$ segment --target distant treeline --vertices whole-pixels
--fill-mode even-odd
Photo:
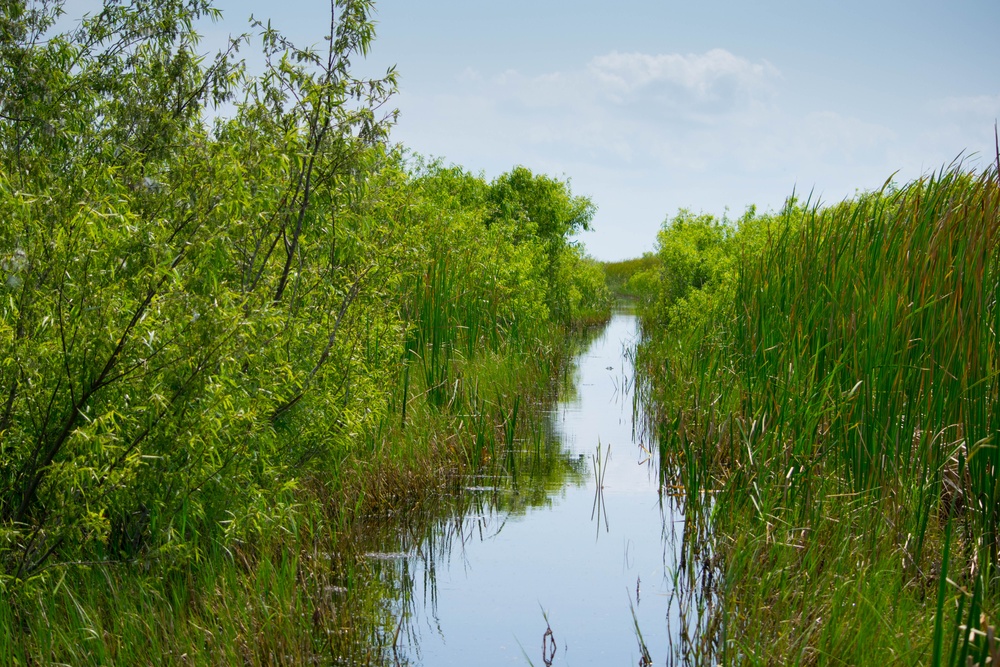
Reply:
[[[654,254],[648,252],[637,258],[613,262],[603,262],[602,266],[605,273],[608,288],[617,299],[640,300],[654,291],[658,274],[659,260]]]

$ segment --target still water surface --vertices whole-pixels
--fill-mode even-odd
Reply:
[[[465,492],[482,496],[466,513],[443,524],[448,539],[433,540],[398,557],[413,587],[399,612],[407,620],[395,640],[394,660],[402,664],[435,665],[640,665],[642,656],[636,624],[654,662],[662,664],[670,642],[669,629],[679,626],[671,596],[676,570],[676,536],[681,533],[683,519],[659,493],[658,465],[649,459],[656,449],[633,424],[633,384],[630,350],[636,345],[638,322],[631,314],[615,314],[602,334],[575,360],[575,373],[549,416],[548,455],[562,458],[564,474],[549,476],[541,498],[518,503],[522,488],[503,489],[469,482]],[[603,491],[598,494],[598,474],[603,474]],[[600,444],[600,466],[595,462]]]

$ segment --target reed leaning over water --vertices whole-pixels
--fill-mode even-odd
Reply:
[[[998,647],[985,636],[998,617],[1000,531],[1000,192],[996,167],[972,174],[959,165],[900,187],[892,186],[825,208],[791,200],[782,213],[762,215],[751,209],[735,224],[682,212],[660,232],[658,290],[644,314],[645,341],[639,354],[647,399],[658,410],[665,477],[684,487],[690,505],[712,497],[712,532],[720,580],[710,653],[725,662],[835,664],[980,664]]]

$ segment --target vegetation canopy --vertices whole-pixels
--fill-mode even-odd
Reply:
[[[371,1],[332,1],[329,36],[322,50],[301,49],[260,21],[213,58],[199,54],[197,23],[220,18],[208,0],[108,1],[71,31],[52,34],[63,4],[49,0],[4,0],[0,15],[0,394],[0,588],[10,594],[48,585],[73,563],[140,562],[178,568],[267,535],[289,522],[302,498],[295,490],[321,479],[333,489],[347,462],[363,459],[389,423],[405,423],[415,390],[445,410],[463,365],[484,351],[533,350],[552,345],[546,329],[606,312],[608,299],[601,272],[568,238],[588,223],[594,207],[560,181],[519,168],[491,183],[457,168],[415,161],[388,141],[396,72],[372,79],[355,77],[351,61],[368,53],[374,38]],[[255,43],[264,55],[264,73],[249,75],[238,55]],[[412,366],[422,368],[423,380],[408,386]]]

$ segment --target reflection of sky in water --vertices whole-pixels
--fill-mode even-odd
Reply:
[[[579,361],[574,400],[560,404],[552,419],[565,453],[586,460],[587,482],[552,491],[549,506],[528,508],[525,514],[467,517],[462,531],[466,538],[452,540],[449,552],[431,562],[414,562],[415,644],[404,650],[416,665],[487,665],[528,664],[525,653],[535,665],[542,665],[541,650],[546,613],[558,646],[554,665],[638,664],[640,656],[630,604],[634,605],[643,636],[656,664],[663,661],[667,643],[667,614],[674,557],[671,540],[663,540],[664,526],[681,531],[680,516],[663,521],[657,494],[656,467],[639,463],[648,455],[633,441],[631,381],[632,369],[623,352],[635,343],[637,321],[630,315],[616,315]],[[592,458],[599,442],[610,453],[604,479],[604,502],[609,529],[592,517],[596,492]]]

